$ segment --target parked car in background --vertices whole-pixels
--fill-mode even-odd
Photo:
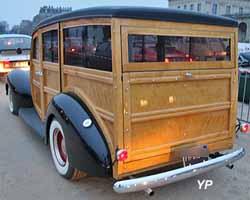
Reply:
[[[250,52],[250,43],[238,43],[238,53]]]
[[[29,69],[30,52],[31,46],[31,37],[27,35],[15,34],[2,34],[4,35],[0,35],[0,73],[7,73],[12,70],[17,68],[26,70]]]
[[[239,66],[240,67],[250,67],[250,51],[248,52],[240,53],[239,56],[238,60]]]

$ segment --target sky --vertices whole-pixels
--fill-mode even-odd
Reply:
[[[86,7],[101,6],[115,5],[132,6],[148,6],[163,7],[167,7],[168,3],[168,0],[0,0],[4,2],[1,8],[0,17],[0,21],[4,20],[8,22],[11,27],[16,24],[20,23],[22,19],[26,19],[31,20],[39,11],[40,7],[45,5],[60,6],[72,7],[74,10]]]

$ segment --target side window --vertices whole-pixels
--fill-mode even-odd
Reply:
[[[64,64],[69,65],[88,68],[106,71],[112,71],[112,60],[111,37],[111,26],[94,25],[87,26],[68,28],[64,29]]]
[[[204,37],[172,36],[143,35],[135,35],[133,34],[128,36],[128,48],[129,62],[166,62],[164,63],[173,62],[182,62],[205,61],[231,61],[230,54],[231,54],[230,39],[226,38],[208,38]]]
[[[39,41],[37,37],[35,39],[34,37],[33,44],[33,59],[35,59],[39,60]]]
[[[54,31],[51,31],[43,33],[42,37],[43,39],[43,61],[53,62],[54,63],[58,63],[58,31],[56,30],[52,30]]]

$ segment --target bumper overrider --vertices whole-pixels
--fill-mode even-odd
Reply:
[[[157,174],[144,177],[130,179],[128,180],[117,181],[113,186],[114,191],[118,193],[126,193],[146,190],[149,188],[154,188],[166,185],[175,182],[191,177],[198,175],[217,168],[229,165],[243,157],[245,155],[245,151],[243,147],[239,149],[232,152],[219,157],[208,160],[200,163],[169,171]]]

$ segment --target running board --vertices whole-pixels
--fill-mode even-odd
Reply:
[[[44,138],[44,124],[40,119],[40,118],[37,113],[33,106],[32,108],[20,108],[19,111],[19,115],[27,125],[35,131],[40,137]]]

